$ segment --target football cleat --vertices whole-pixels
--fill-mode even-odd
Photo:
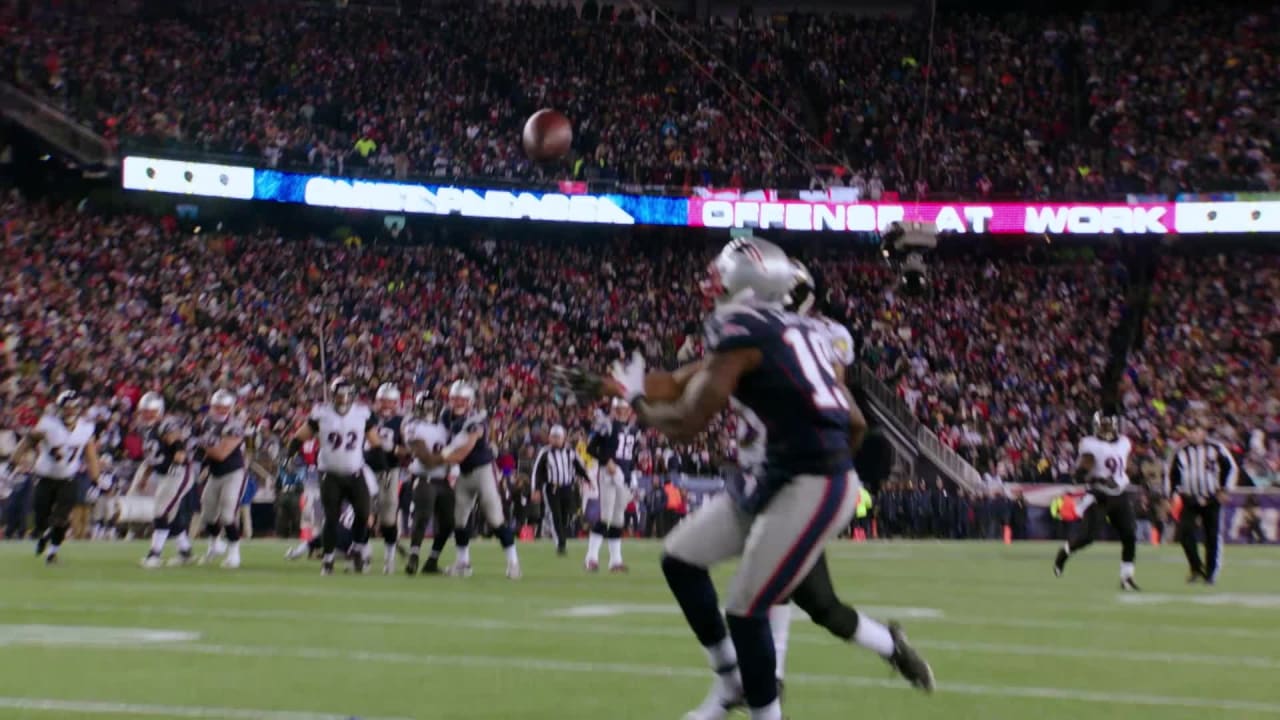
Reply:
[[[163,567],[164,563],[160,555],[157,553],[151,552],[141,562],[141,566],[146,569],[157,569]]]
[[[506,577],[511,580],[517,580],[521,579],[522,575],[520,564],[517,562],[508,562],[506,570]]]
[[[609,567],[609,572],[615,574],[625,574],[629,572],[628,567],[622,563],[611,565]]]
[[[176,556],[167,562],[167,566],[174,567],[187,566],[193,564],[195,560],[193,553],[190,549],[185,550],[180,550]]]
[[[323,561],[321,569],[321,576],[332,576],[334,573],[334,563],[331,561]]]
[[[395,560],[396,556],[393,552],[384,560],[383,575],[392,575],[395,571]]]
[[[48,535],[44,534],[38,538],[35,547],[35,556],[38,557],[43,555],[48,545]]]
[[[472,576],[472,566],[468,563],[454,563],[453,565],[449,566],[445,572],[448,576],[465,578]]]
[[[414,576],[418,573],[419,565],[419,558],[418,554],[410,554],[408,561],[405,567],[405,573],[410,576]]]
[[[305,543],[301,543],[286,551],[284,558],[291,561],[300,559],[307,555],[309,550],[309,545]]]
[[[46,566],[53,566],[59,564],[58,553],[49,553],[45,558],[45,562]]]
[[[1065,549],[1059,549],[1059,550],[1054,562],[1053,572],[1055,577],[1060,577],[1064,574],[1065,566],[1069,556]]]
[[[562,557],[567,555],[567,548],[563,547],[557,547],[556,555]]]
[[[1207,580],[1202,571],[1191,571],[1186,578],[1186,584],[1193,585]]]
[[[422,574],[427,575],[437,575],[442,574],[441,567],[440,569],[438,558],[433,557],[429,557],[422,569]]]
[[[221,564],[221,568],[229,570],[239,569],[241,566],[240,558],[238,557],[227,557]]]
[[[896,671],[914,687],[931,693],[935,686],[934,674],[930,666],[908,642],[905,633],[899,624],[892,621],[889,625],[889,631],[894,643],[894,652],[887,660]]]
[[[1208,586],[1216,586],[1216,576],[1204,575],[1204,583]]]
[[[595,573],[599,571],[599,562],[592,560],[587,560],[584,565],[585,571],[591,573]]]
[[[350,558],[353,574],[365,574],[366,564],[365,559],[362,553],[357,552],[351,554]]]
[[[1140,588],[1132,578],[1124,578],[1121,583],[1121,590],[1128,592],[1139,592]]]
[[[688,712],[683,716],[683,720],[723,720],[729,717],[731,712],[736,708],[742,707],[745,703],[741,682],[739,674],[735,671],[727,675],[717,675],[707,696],[697,708]]]

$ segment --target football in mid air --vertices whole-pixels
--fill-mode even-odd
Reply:
[[[544,162],[559,159],[568,154],[573,136],[572,125],[566,116],[554,109],[541,109],[528,118],[523,129],[522,141],[526,153],[533,161]]]

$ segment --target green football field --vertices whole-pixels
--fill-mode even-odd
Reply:
[[[474,550],[475,577],[319,576],[317,562],[284,562],[280,542],[248,542],[241,571],[199,567],[144,571],[137,566],[142,544],[70,544],[60,567],[45,568],[26,543],[0,543],[0,718],[152,717],[293,720],[410,718],[560,720],[571,718],[675,720],[700,701],[709,681],[704,659],[678,615],[657,568],[658,545],[637,541],[625,545],[632,574],[587,576],[580,569],[582,542],[563,560],[545,543],[520,545],[526,578],[507,582],[498,548],[487,541]],[[1117,588],[1118,546],[1100,545],[1074,558],[1064,579],[1052,578],[1050,544],[908,543],[840,544],[830,549],[833,575],[846,599],[883,619],[899,618],[933,665],[941,686],[932,697],[908,690],[878,658],[832,639],[799,614],[793,625],[785,710],[794,719],[1161,720],[1280,717],[1280,550],[1229,547],[1221,583],[1215,588],[1187,587],[1179,549],[1139,547],[1138,576],[1145,593],[1121,596]]]

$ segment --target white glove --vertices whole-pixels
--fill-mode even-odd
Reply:
[[[620,362],[615,362],[612,369],[611,376],[622,387],[624,399],[631,404],[637,399],[644,396],[645,362],[639,351],[634,351],[630,360],[625,365]]]

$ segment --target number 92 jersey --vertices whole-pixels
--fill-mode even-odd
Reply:
[[[1091,489],[1110,495],[1118,495],[1124,492],[1130,481],[1127,475],[1127,462],[1132,447],[1128,437],[1120,437],[1113,441],[1106,441],[1093,436],[1087,436],[1079,442],[1079,456],[1092,455],[1095,462],[1088,480]]]
[[[733,397],[756,414],[766,431],[766,472],[773,483],[799,474],[832,475],[846,472],[853,467],[849,446],[850,405],[833,372],[829,331],[821,321],[777,309],[738,304],[719,307],[704,323],[708,352],[720,353],[749,348],[759,350],[763,358],[759,366],[741,377]]]
[[[365,463],[364,452],[366,433],[374,424],[374,418],[368,406],[356,402],[345,414],[339,414],[329,403],[321,403],[314,407],[308,419],[309,424],[319,443],[319,451],[317,461],[318,469],[322,472],[346,475],[360,474]]]

